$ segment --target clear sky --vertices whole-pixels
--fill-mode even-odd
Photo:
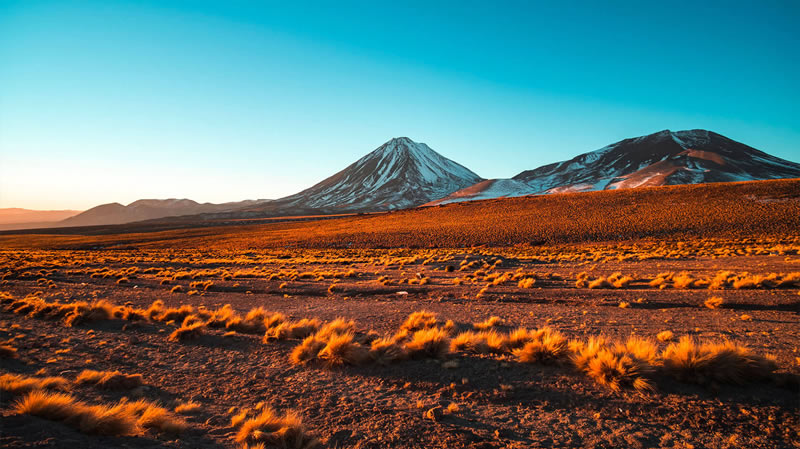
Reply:
[[[408,135],[487,178],[510,177],[523,170],[572,157],[622,139],[668,129],[707,128],[780,157],[800,162],[800,1],[700,2],[611,2],[460,1],[271,2],[0,0],[0,207],[85,209],[101,203],[175,197],[214,202],[281,197],[304,189],[343,168],[391,138]]]

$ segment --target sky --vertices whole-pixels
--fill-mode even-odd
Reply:
[[[662,130],[709,129],[784,159],[800,161],[800,34],[800,5],[797,1],[671,2],[383,1],[279,2],[0,0],[0,206],[39,209],[85,209],[107,202],[129,203],[141,198],[189,198],[206,203],[282,197],[304,189],[342,169],[393,137],[407,136],[464,165],[485,178],[501,178],[602,147],[617,141]]]

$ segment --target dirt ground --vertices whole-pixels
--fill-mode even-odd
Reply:
[[[174,447],[197,448],[236,447],[229,409],[265,403],[279,411],[295,410],[311,432],[329,448],[481,448],[592,447],[763,448],[800,447],[800,394],[797,379],[800,374],[800,283],[777,286],[767,283],[748,288],[659,288],[649,285],[661,272],[686,273],[709,280],[721,271],[766,275],[800,272],[800,256],[789,254],[632,260],[570,261],[520,257],[488,250],[476,255],[474,251],[451,251],[444,257],[421,260],[387,253],[388,263],[378,250],[367,255],[280,259],[266,253],[241,253],[236,260],[138,251],[55,252],[4,252],[6,270],[0,290],[18,298],[33,294],[47,301],[69,302],[100,299],[145,308],[158,299],[173,307],[185,304],[213,308],[229,304],[242,314],[258,306],[296,318],[353,319],[359,331],[390,335],[415,311],[428,310],[464,329],[493,315],[502,318],[501,331],[548,326],[575,340],[602,334],[619,340],[634,335],[653,339],[661,350],[669,343],[654,339],[662,330],[707,341],[727,340],[750,347],[755,353],[775,355],[779,378],[740,385],[683,383],[660,373],[653,374],[654,391],[643,394],[627,388],[615,393],[564,363],[548,365],[521,363],[510,355],[453,353],[442,359],[406,360],[384,366],[375,364],[334,368],[290,364],[289,355],[299,340],[262,342],[262,337],[208,328],[200,338],[184,342],[168,341],[167,336],[179,323],[108,320],[68,328],[60,321],[37,319],[3,310],[0,314],[0,342],[10,342],[18,351],[17,357],[1,359],[0,373],[73,377],[86,368],[143,374],[145,386],[133,392],[111,392],[75,385],[72,393],[86,401],[111,402],[133,394],[171,406],[191,400],[203,405],[199,411],[186,417],[191,427],[178,438],[147,434],[134,437],[87,436],[65,425],[13,412],[14,396],[3,392],[0,401],[0,445],[9,448],[58,447]],[[623,287],[592,288],[575,286],[584,271],[590,280],[618,272],[631,278]],[[510,280],[486,287],[488,275],[536,279],[527,289]],[[721,297],[724,304],[714,310],[703,305],[711,296]],[[214,282],[206,291],[190,284],[199,280]],[[195,278],[172,279],[181,271],[197,274]],[[104,269],[117,275],[98,276],[91,271]],[[178,284],[182,292],[170,292]]]

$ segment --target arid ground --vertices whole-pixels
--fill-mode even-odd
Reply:
[[[702,186],[492,201],[314,222],[131,233],[120,228],[47,234],[10,234],[0,237],[0,443],[4,447],[186,447],[469,448],[586,447],[769,448],[800,447],[800,249],[798,181]],[[592,216],[604,217],[594,228],[578,226]],[[559,210],[574,217],[553,225]]]

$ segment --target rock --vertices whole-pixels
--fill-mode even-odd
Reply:
[[[432,421],[438,422],[442,417],[444,413],[444,407],[438,406],[430,409],[425,412],[424,418],[434,420]]]

